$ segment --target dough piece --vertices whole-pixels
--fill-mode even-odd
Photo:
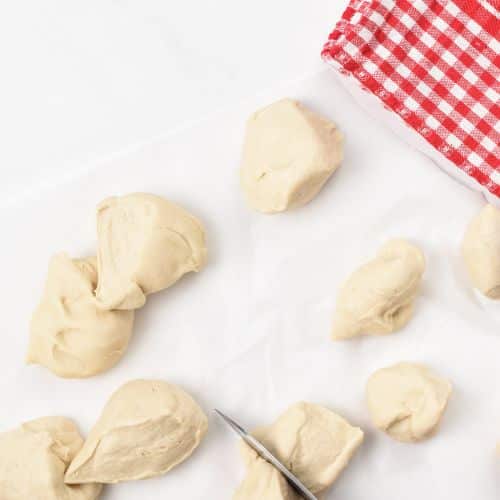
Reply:
[[[52,258],[49,265],[47,281],[42,299],[34,313],[31,322],[31,334],[27,358],[27,363],[35,363],[43,365],[61,377],[88,377],[104,371],[115,365],[122,357],[127,347],[133,329],[134,311],[106,311],[99,308],[94,293],[97,282],[96,262],[95,258],[73,260],[65,254],[59,254]]]
[[[320,493],[329,487],[347,465],[353,455],[363,440],[363,433],[361,429],[352,426],[344,419],[333,412],[321,406],[305,402],[301,402],[292,406],[270,426],[257,429],[251,433],[265,446],[314,493]],[[242,452],[249,470],[258,455],[246,445],[243,444]]]
[[[366,391],[367,403],[375,426],[397,440],[405,442],[413,442],[421,440],[431,434],[437,427],[447,405],[452,389],[451,384],[446,380],[435,375],[422,365],[407,363],[401,363],[379,370],[372,375],[368,381]]]
[[[332,338],[336,340],[346,339],[362,334],[385,334],[393,332],[403,327],[409,320],[413,313],[413,303],[418,291],[423,273],[425,269],[425,258],[420,249],[403,240],[391,240],[381,248],[376,258],[362,266],[351,275],[340,291],[338,295],[332,333]]]
[[[99,247],[98,254],[99,281],[96,294],[103,307],[107,309],[134,309],[143,306],[147,295],[169,287],[187,272],[200,270],[206,262],[205,234],[202,224],[184,209],[160,197],[150,194],[136,193],[120,197],[109,198],[100,203],[97,209],[97,226]]]
[[[304,205],[316,196],[330,176],[339,166],[343,158],[343,136],[337,129],[335,124],[311,111],[300,103],[290,99],[283,99],[272,104],[251,116],[247,123],[241,170],[241,185],[250,206],[256,210],[266,213],[279,212]]]
[[[68,486],[64,482],[64,475],[67,467],[84,442],[72,420],[61,417],[45,417],[22,424],[18,429],[0,434],[0,499],[5,500],[95,500],[99,495],[103,485],[93,484]]]
[[[150,380],[135,380],[125,384],[114,393],[104,408],[102,414],[90,433],[83,447],[72,462],[66,474],[65,482],[69,484],[94,482],[105,483],[116,483],[124,481],[143,479],[164,474],[188,458],[197,447],[207,431],[207,417],[196,403],[186,392],[175,386],[162,381]]]
[[[245,478],[233,496],[233,500],[300,500],[300,498],[288,484],[283,475],[277,469],[261,458],[256,456],[255,459],[249,467]]]
[[[500,210],[488,204],[476,216],[471,222],[466,232],[463,240],[462,249],[463,258],[472,284],[483,294],[492,299],[500,299]]]

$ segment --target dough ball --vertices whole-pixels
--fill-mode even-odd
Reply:
[[[197,447],[207,431],[207,417],[196,403],[186,392],[175,386],[162,381],[150,380],[136,380],[127,383],[116,391],[105,406],[99,419],[91,431],[83,447],[72,462],[66,474],[65,480],[69,484],[96,482],[103,483],[116,483],[124,481],[143,479],[164,474],[188,458]]]
[[[248,470],[245,478],[233,496],[233,500],[300,500],[300,498],[289,485],[282,474],[274,467],[264,460],[259,457],[255,457],[255,459],[250,466]]]
[[[97,484],[75,485],[71,486],[64,484],[64,474],[69,464],[83,444],[83,440],[74,424],[71,420],[61,417],[45,417],[22,424],[18,429],[0,434],[0,499],[5,500],[92,500],[98,498],[102,486]]]
[[[368,407],[375,426],[397,440],[405,442],[413,442],[421,440],[431,434],[437,427],[447,405],[452,389],[451,384],[446,380],[435,375],[424,366],[410,363],[401,363],[379,370],[372,375],[368,381],[366,391]]]
[[[471,222],[466,232],[463,240],[462,251],[464,261],[471,281],[474,287],[478,289],[481,293],[492,299],[500,299],[500,210],[491,205],[486,205],[476,216]]]
[[[343,158],[343,138],[335,124],[311,111],[300,103],[290,99],[284,99],[270,105],[251,116],[247,123],[241,170],[241,185],[249,205],[256,210],[267,213],[279,212],[306,204],[318,193],[330,176],[340,164]]]
[[[412,316],[413,310],[413,303],[417,294],[425,267],[425,258],[420,249],[403,240],[391,240],[381,248],[376,258],[362,266],[351,275],[338,294],[332,332],[332,338],[336,340],[346,339],[362,334],[385,334],[393,332],[404,326]]]
[[[122,357],[127,347],[133,329],[134,311],[109,311],[99,308],[94,292],[97,283],[96,258],[82,259],[72,259],[63,253],[53,257],[50,262],[46,284],[42,299],[34,313],[31,322],[31,333],[27,358],[27,362],[43,365],[61,377],[88,377],[104,371],[115,365]]]
[[[271,426],[259,428],[251,433],[290,470],[299,478],[304,485],[314,493],[322,492],[331,485],[346,466],[357,449],[363,441],[363,433],[361,429],[352,426],[344,419],[328,409],[318,405],[304,402],[300,402],[292,406],[281,415]],[[247,446],[243,444],[243,454],[249,470],[257,457],[256,453]]]
[[[136,193],[120,197],[109,198],[100,203],[97,210],[98,252],[98,261],[99,279],[96,293],[99,301],[106,309],[134,309],[143,306],[147,295],[169,287],[187,272],[198,271],[204,266],[206,259],[205,234],[202,224],[184,209],[160,197],[150,194]]]

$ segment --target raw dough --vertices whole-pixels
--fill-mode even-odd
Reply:
[[[446,380],[435,375],[424,366],[418,364],[400,363],[393,366],[379,370],[372,375],[367,383],[366,394],[368,406],[375,426],[384,431],[396,440],[407,442],[418,441],[430,435],[437,427],[447,405],[452,389],[451,384]]]
[[[99,301],[106,309],[134,309],[143,306],[147,295],[169,287],[187,272],[198,271],[204,266],[206,259],[205,235],[202,224],[184,209],[160,197],[150,194],[136,193],[120,197],[109,198],[100,203],[97,210],[98,252],[98,261],[99,279],[96,293]]]
[[[0,434],[0,500],[92,500],[98,498],[102,485],[95,484],[77,485],[71,486],[64,484],[64,475],[67,467],[84,442],[72,420],[61,417],[45,417],[22,424],[18,429]]]
[[[281,473],[274,467],[264,460],[259,457],[255,457],[248,469],[245,478],[233,496],[233,500],[300,500],[300,498],[289,485]]]
[[[475,288],[488,297],[492,299],[500,299],[500,210],[491,205],[486,205],[476,216],[471,222],[465,234],[462,247],[462,252],[466,267],[471,281]]]
[[[292,406],[281,415],[273,424],[267,427],[258,428],[251,433],[265,446],[314,493],[322,492],[331,485],[346,466],[357,449],[363,441],[363,433],[361,429],[351,426],[347,421],[330,410],[318,405],[304,402],[300,402]],[[243,443],[242,452],[249,471],[257,456],[255,452]]]
[[[66,482],[70,484],[95,482],[104,483],[113,483],[147,478],[163,474],[188,458],[197,447],[207,431],[207,417],[193,399],[186,392],[175,386],[159,380],[136,380],[127,383],[116,391],[105,406],[99,419],[91,431],[83,447],[72,462],[66,474]]]
[[[343,136],[337,129],[335,124],[311,111],[300,103],[290,99],[284,99],[270,105],[251,116],[247,123],[241,170],[241,185],[250,206],[259,211],[267,213],[279,212],[304,205],[318,193],[330,176],[341,163],[343,156]]]
[[[425,269],[425,258],[420,249],[403,240],[391,240],[382,247],[375,259],[367,263],[354,272],[343,286],[338,295],[332,333],[332,338],[337,340],[350,338],[362,334],[386,334],[398,330],[408,322],[413,312],[413,303],[419,289],[421,278]]]
[[[94,293],[97,282],[96,262],[95,258],[73,260],[65,254],[59,254],[52,258],[49,265],[47,281],[42,299],[33,315],[31,323],[31,334],[27,358],[27,363],[37,363],[45,366],[58,375],[64,377],[88,377],[104,371],[115,365],[122,357],[127,347],[132,332],[134,317],[134,311],[106,311],[99,308]]]

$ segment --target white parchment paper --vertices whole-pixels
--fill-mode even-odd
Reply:
[[[201,122],[191,128],[118,156],[81,178],[4,209],[1,216],[2,307],[0,357],[0,430],[7,430],[26,420],[46,415],[63,415],[74,418],[86,434],[112,391],[131,378],[159,377],[183,386],[195,396],[210,415],[210,433],[192,458],[162,478],[108,487],[102,497],[107,500],[128,500],[170,498],[191,500],[228,499],[243,475],[234,435],[211,414],[215,405],[249,427],[269,422],[294,401],[307,400],[326,405],[366,430],[366,441],[326,498],[348,500],[497,499],[500,491],[500,472],[494,446],[500,435],[500,321],[496,303],[484,308],[470,289],[459,256],[459,246],[466,224],[483,203],[479,195],[456,183],[421,154],[411,149],[361,110],[327,70],[310,78],[281,87]],[[50,255],[65,250],[77,257],[95,252],[94,207],[103,197],[134,191],[153,191],[181,204],[205,221],[208,237],[210,264],[199,275],[189,275],[169,290],[151,297],[138,313],[134,337],[124,359],[108,373],[86,380],[60,380],[42,367],[24,366],[30,315],[40,296]],[[296,97],[338,123],[346,137],[345,161],[317,198],[303,209],[269,217],[248,210],[242,199],[237,176],[244,123],[251,111],[282,96]],[[429,264],[414,318],[404,330],[390,336],[335,343],[328,338],[336,293],[341,282],[389,237],[405,237],[421,245]],[[372,427],[364,401],[365,382],[373,370],[403,360],[427,363],[454,383],[454,393],[438,434],[429,441],[414,445],[396,443]]]

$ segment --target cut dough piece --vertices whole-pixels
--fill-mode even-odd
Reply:
[[[66,474],[66,483],[73,484],[94,482],[109,483],[143,479],[164,474],[188,458],[197,447],[207,431],[207,417],[196,403],[186,392],[175,386],[162,381],[152,380],[135,380],[125,384],[114,393],[104,408],[102,414],[90,433],[83,447],[72,462]]]
[[[472,284],[483,294],[492,299],[500,299],[500,210],[488,204],[474,218],[469,225],[464,237],[462,247],[462,252],[466,267]]]
[[[42,299],[34,313],[31,322],[31,333],[27,359],[27,363],[35,363],[43,365],[61,377],[88,377],[109,369],[119,361],[127,348],[133,327],[134,311],[107,311],[99,308],[94,293],[97,282],[96,258],[72,259],[64,253],[52,257],[49,265],[47,281]]]
[[[233,500],[300,500],[300,498],[289,485],[282,474],[274,467],[260,457],[255,457],[255,459],[249,467],[245,478],[233,496]]]
[[[5,500],[95,500],[99,495],[103,485],[93,484],[68,486],[64,482],[64,475],[67,467],[84,442],[72,420],[61,417],[45,417],[22,424],[18,429],[0,434],[0,499]]]
[[[393,366],[379,370],[372,375],[368,381],[366,391],[367,403],[375,426],[388,434],[395,439],[404,442],[413,442],[418,441],[430,435],[436,429],[445,410],[452,390],[450,382],[435,375],[424,366],[418,364],[400,363]]]
[[[286,411],[270,426],[255,429],[252,434],[291,471],[299,478],[304,485],[314,493],[320,493],[329,487],[347,465],[353,455],[363,440],[363,433],[361,429],[351,426],[347,421],[330,410],[318,405],[304,402],[300,402],[292,406]],[[258,455],[244,443],[242,452],[249,470]]]
[[[252,115],[247,123],[241,170],[241,185],[249,205],[256,210],[266,213],[280,212],[306,204],[318,193],[330,176],[339,166],[343,157],[343,136],[337,129],[335,124],[311,111],[299,102],[289,99],[284,99],[274,103]]]
[[[200,270],[206,262],[205,234],[202,224],[184,209],[160,197],[150,194],[137,193],[119,197],[109,198],[100,203],[97,210],[98,252],[98,261],[99,279],[96,294],[103,307],[107,309],[134,309],[143,306],[147,295],[169,287],[187,272]]]
[[[391,240],[381,248],[376,258],[362,266],[351,275],[338,294],[332,332],[332,338],[336,340],[346,339],[362,334],[385,334],[393,332],[404,326],[412,316],[413,310],[413,303],[417,294],[425,267],[425,258],[420,249],[403,240]]]

